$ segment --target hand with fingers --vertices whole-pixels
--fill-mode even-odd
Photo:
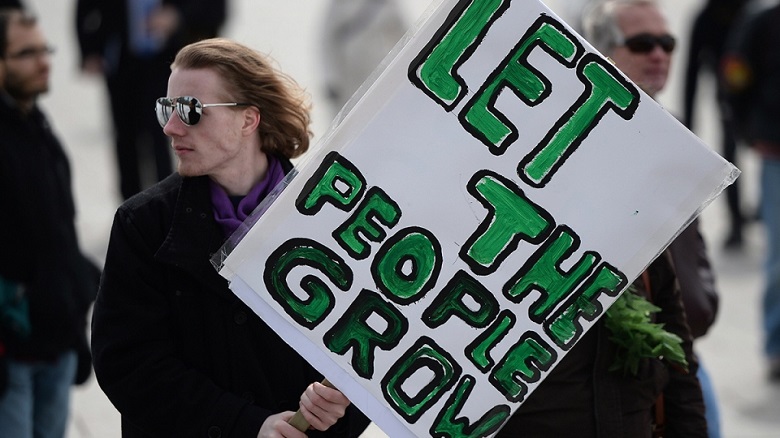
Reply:
[[[311,428],[322,431],[324,431],[335,424],[339,419],[343,417],[350,402],[345,395],[325,381],[324,383],[315,382],[308,386],[301,398],[299,411]]]
[[[286,411],[281,413],[269,416],[264,422],[258,434],[257,438],[305,438],[307,435],[288,422],[293,417],[294,413],[290,411]]]

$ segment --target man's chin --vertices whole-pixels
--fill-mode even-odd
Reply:
[[[187,166],[182,166],[181,164],[177,167],[177,171],[181,176],[186,177],[192,177],[199,176],[203,175],[203,172],[197,170]]]
[[[653,97],[664,89],[665,83],[664,81],[649,81],[638,84],[641,89],[647,94],[652,97]]]
[[[33,87],[31,87],[30,93],[37,96],[45,94],[49,92],[50,87],[48,79],[42,80],[37,82]]]

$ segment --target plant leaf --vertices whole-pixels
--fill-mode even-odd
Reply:
[[[633,286],[629,286],[628,290],[621,295],[606,312],[605,324],[611,333],[610,340],[616,344],[617,350],[614,362],[609,371],[617,371],[622,369],[624,373],[637,374],[640,360],[644,358],[654,358],[663,359],[677,364],[687,370],[687,362],[680,337],[665,330],[663,325],[651,322],[651,315],[662,310],[638,294]]]

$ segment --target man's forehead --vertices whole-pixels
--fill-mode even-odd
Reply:
[[[659,8],[655,5],[642,3],[640,4],[622,5],[617,11],[617,23],[625,37],[640,33],[668,34],[669,32],[665,19]]]
[[[7,34],[7,48],[10,49],[19,47],[36,46],[46,46],[46,40],[41,30],[37,24],[29,24],[21,23],[18,21],[13,21],[8,25]]]

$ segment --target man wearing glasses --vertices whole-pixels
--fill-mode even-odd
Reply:
[[[683,308],[683,296],[687,293],[676,286],[677,280],[683,283],[682,273],[675,274],[678,262],[671,250],[672,258],[666,252],[653,262],[640,279],[634,283],[637,293],[650,300],[661,310],[654,315],[654,322],[665,323],[665,329],[682,339],[688,365],[688,372],[676,368],[661,358],[643,358],[635,375],[614,368],[618,348],[612,340],[615,335],[609,328],[622,323],[608,314],[595,325],[564,358],[513,416],[497,436],[502,437],[526,436],[622,437],[649,437],[655,432],[664,431],[667,437],[708,437],[701,389],[695,375],[697,366],[691,347],[692,338]],[[665,87],[675,40],[670,34],[663,16],[654,0],[594,0],[586,12],[584,24],[585,37],[637,85],[652,97]],[[686,268],[698,262],[699,252],[686,254]],[[699,290],[704,288],[704,282],[696,276],[693,280]],[[701,242],[694,226],[692,235],[696,244]]]
[[[663,16],[654,1],[595,1],[591,7],[591,13],[586,18],[584,33],[590,42],[605,55],[611,58],[615,65],[638,86],[653,98],[666,86],[672,55],[676,42],[674,37],[670,34]],[[588,17],[598,19],[597,14],[602,15],[614,14],[615,22],[610,26],[605,25],[599,26],[595,23],[586,21]]]
[[[273,60],[241,44],[226,39],[208,39],[185,46],[172,62],[166,96],[153,100],[160,129],[169,137],[178,161],[176,173],[125,202],[116,212],[104,267],[104,274],[93,314],[92,346],[97,382],[122,415],[122,437],[231,437],[344,438],[360,436],[369,421],[338,391],[321,384],[322,376],[229,289],[228,284],[213,267],[209,260],[292,168],[291,160],[309,149],[309,100],[295,82],[273,66]],[[298,409],[311,427],[305,434],[288,422]]]
[[[0,437],[63,437],[66,430],[70,385],[85,381],[91,369],[86,338],[86,313],[97,291],[99,271],[80,251],[74,222],[75,212],[67,157],[36,102],[39,95],[49,90],[50,49],[35,19],[19,9],[0,9],[0,173],[0,278],[11,284],[12,306],[7,295],[0,303]],[[10,309],[20,315],[13,324],[3,318]]]

